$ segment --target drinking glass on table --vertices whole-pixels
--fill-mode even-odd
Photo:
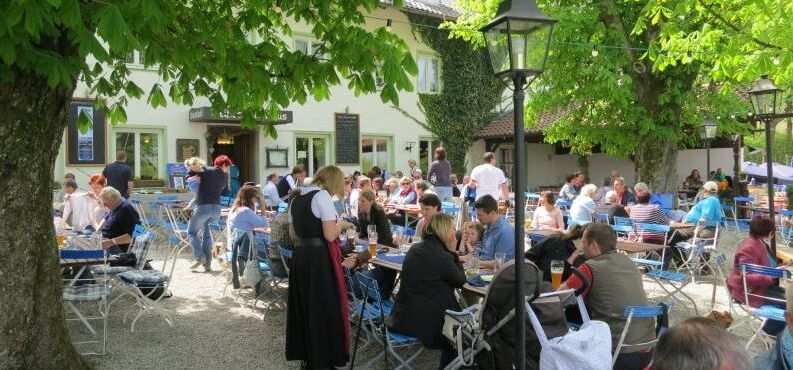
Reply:
[[[560,287],[563,273],[564,269],[564,261],[558,260],[552,260],[550,263],[551,280],[554,289],[558,289]]]
[[[421,243],[422,241],[422,237],[418,235],[413,235],[411,243],[414,244]]]
[[[356,232],[355,228],[350,228],[346,230],[346,236],[348,245],[354,246],[356,241]]]
[[[506,253],[502,252],[496,252],[495,254],[496,270],[498,270],[506,261]]]
[[[368,234],[368,239],[369,253],[372,258],[376,257],[377,253],[377,245],[378,235],[376,231],[369,231]]]

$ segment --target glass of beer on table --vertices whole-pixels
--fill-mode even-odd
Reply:
[[[557,260],[553,260],[550,264],[551,278],[552,285],[554,289],[558,289],[560,287],[563,273],[564,269],[564,261]]]
[[[370,225],[367,227],[368,237],[369,253],[372,258],[376,257],[377,251],[377,245],[378,235],[376,231],[376,225]]]
[[[348,245],[353,246],[355,245],[356,239],[356,232],[355,228],[350,228],[346,230],[346,236]]]

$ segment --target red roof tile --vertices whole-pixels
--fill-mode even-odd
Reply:
[[[483,127],[476,136],[477,139],[482,139],[505,138],[512,137],[514,133],[513,126],[514,125],[513,110],[508,110]],[[544,113],[540,115],[539,122],[530,126],[526,131],[526,135],[535,134],[540,134],[548,127],[556,121],[564,112],[561,111],[556,113]]]

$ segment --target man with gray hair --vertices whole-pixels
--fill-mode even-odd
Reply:
[[[595,210],[595,214],[604,214],[608,216],[608,223],[613,224],[615,216],[620,217],[628,218],[629,216],[624,207],[617,203],[617,195],[615,191],[611,190],[604,195],[601,203],[596,206]]]
[[[103,247],[113,254],[125,253],[132,240],[131,236],[134,231],[136,225],[140,223],[140,219],[139,215],[133,206],[123,198],[119,191],[112,187],[104,187],[100,194],[100,200],[110,211],[105,217],[101,231],[103,236]]]
[[[786,301],[786,310],[784,315],[786,324],[786,328],[778,335],[775,346],[769,350],[758,355],[754,360],[755,369],[782,370],[793,368],[793,283],[788,282],[785,289]]]
[[[687,369],[710,370],[736,370],[753,369],[746,351],[738,338],[721,327],[715,321],[702,317],[692,317],[672,328],[660,338],[655,348],[651,370],[672,370]],[[772,369],[772,367],[762,366],[755,369]]]

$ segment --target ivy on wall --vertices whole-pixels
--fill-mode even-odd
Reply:
[[[485,48],[473,49],[471,44],[459,39],[450,39],[448,30],[419,26],[415,25],[439,25],[440,21],[434,18],[414,14],[406,13],[411,23],[414,36],[418,38],[433,49],[440,56],[441,68],[440,78],[441,84],[441,93],[419,94],[419,104],[427,119],[423,122],[413,118],[442,142],[454,172],[461,176],[466,170],[465,157],[474,141],[474,137],[484,125],[491,121],[496,116],[494,110],[501,100],[501,94],[506,86],[502,81],[494,77],[487,52]]]

